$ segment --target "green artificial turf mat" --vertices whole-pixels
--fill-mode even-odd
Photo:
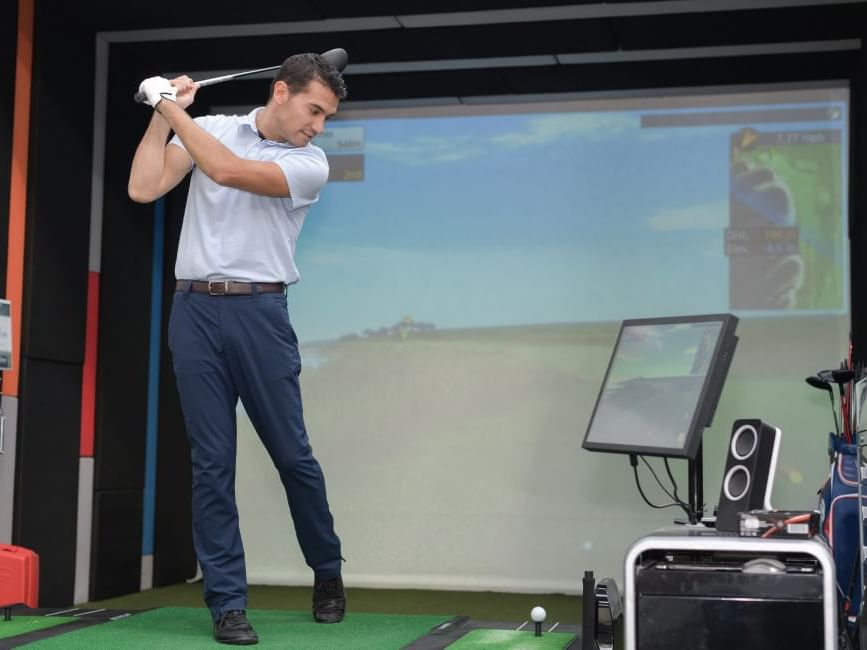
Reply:
[[[70,618],[55,617],[14,615],[11,621],[4,621],[0,613],[0,638],[6,638],[36,631],[69,622]]]
[[[550,621],[559,621],[563,624],[575,624],[581,621],[582,603],[581,597],[558,594],[532,594],[489,592],[462,592],[458,591],[377,589],[346,587],[349,612],[418,615],[426,615],[453,612],[476,620],[497,621],[523,621],[528,619],[530,609],[535,605],[543,605]],[[84,608],[132,611],[164,607],[203,607],[201,583],[190,584],[180,583],[79,605]],[[249,610],[278,610],[309,611],[312,586],[296,586],[248,585]]]
[[[522,631],[491,629],[476,629],[469,632],[447,647],[450,650],[468,650],[478,648],[512,650],[561,650],[569,644],[574,638],[573,634],[556,632],[546,633],[539,637],[534,636],[534,631]]]
[[[260,639],[257,648],[343,650],[347,648],[379,650],[398,649],[424,635],[434,626],[450,618],[446,616],[414,616],[349,613],[340,624],[319,624],[313,621],[310,613],[279,611],[248,610],[247,614]],[[59,650],[132,649],[186,650],[205,649],[213,650],[215,646],[210,615],[205,608],[160,608],[118,620],[88,627],[60,636],[28,644],[28,648],[55,648]]]

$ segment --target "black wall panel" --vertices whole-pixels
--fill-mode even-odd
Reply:
[[[11,157],[16,53],[17,41],[17,3],[13,2],[0,3],[0,286],[5,287],[2,293],[5,297],[8,238],[8,226],[10,191]]]
[[[40,605],[62,607],[73,602],[80,434],[81,380],[84,342],[90,197],[90,162],[93,79],[71,74],[57,74],[59,60],[69,70],[93,69],[93,40],[52,22],[42,3],[35,2],[26,239],[24,266],[24,299],[22,314],[16,485],[13,539],[40,554]]]
[[[92,550],[91,574],[91,599],[103,599],[135,592],[140,589],[141,567],[141,533],[142,507],[141,490],[113,490],[96,492],[94,499]]]
[[[68,416],[79,408],[81,399],[80,384],[81,368],[77,365],[24,358],[21,369],[22,391],[19,404],[18,421],[16,489],[13,528],[13,543],[32,549],[40,555],[40,605],[45,607],[68,606],[73,600],[79,459],[79,420]]]
[[[855,3],[830,6],[810,6],[718,12],[704,12],[623,17],[612,19],[623,49],[637,50],[663,48],[720,46],[858,38],[864,18],[864,7]]]
[[[153,206],[135,204],[128,197],[126,191],[130,164],[137,143],[147,123],[151,109],[133,103],[131,92],[125,90],[123,68],[130,62],[112,52],[110,71],[107,114],[100,286],[98,393],[95,448],[95,490],[143,489],[150,326],[151,266],[153,242]]]
[[[169,26],[233,25],[255,22],[312,20],[324,17],[314,1],[296,0],[284,3],[267,0],[247,0],[242,3],[231,2],[221,3],[202,3],[189,0],[169,2],[119,3],[115,0],[93,0],[83,3],[66,0],[36,0],[50,7],[58,22],[84,30],[136,30],[162,28]]]
[[[329,18],[357,16],[361,13],[368,15],[390,15],[423,14],[429,13],[491,10],[520,8],[528,6],[526,0],[473,0],[471,4],[464,0],[415,0],[410,3],[403,0],[376,0],[372,2],[365,2],[362,10],[358,3],[349,0],[317,0],[316,4]],[[544,6],[550,6],[580,4],[595,4],[601,0],[545,0]],[[636,0],[642,2],[648,0]]]

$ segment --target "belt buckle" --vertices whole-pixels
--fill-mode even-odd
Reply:
[[[228,295],[229,291],[229,283],[228,279],[223,281],[208,281],[208,294],[212,296]],[[216,290],[221,289],[223,290]]]

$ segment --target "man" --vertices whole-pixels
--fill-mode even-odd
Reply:
[[[193,101],[198,87],[189,77],[145,79],[139,88],[155,111],[133,158],[128,191],[135,202],[152,202],[170,191],[192,169],[175,270],[177,280],[167,333],[190,446],[193,474],[193,538],[204,579],[204,599],[213,616],[215,640],[231,644],[255,644],[259,639],[246,618],[247,594],[246,574],[234,492],[236,437],[235,408],[239,397],[280,475],[304,559],[314,572],[313,615],[319,623],[339,623],[345,613],[340,544],[326,498],[323,474],[311,450],[304,424],[299,383],[300,363],[297,340],[287,315],[286,288],[300,279],[293,260],[296,241],[306,214],[328,177],[328,165],[323,151],[309,142],[323,131],[325,120],[334,115],[347,90],[339,71],[319,54],[306,54],[289,57],[275,75],[267,104],[244,116],[213,115],[192,119],[185,110]]]

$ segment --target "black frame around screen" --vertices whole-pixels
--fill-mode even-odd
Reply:
[[[738,339],[735,335],[738,319],[733,314],[708,314],[702,315],[633,319],[623,320],[581,447],[588,450],[640,455],[695,459],[701,448],[701,437],[703,429],[710,426],[716,409]],[[720,322],[720,332],[710,360],[709,366],[696,402],[691,422],[687,430],[685,439],[680,447],[662,447],[650,445],[636,445],[632,439],[607,441],[589,440],[602,398],[606,390],[610,374],[620,351],[620,345],[624,332],[629,328],[659,325],[696,324],[710,322]]]

